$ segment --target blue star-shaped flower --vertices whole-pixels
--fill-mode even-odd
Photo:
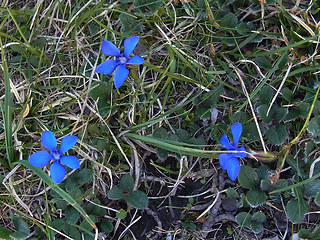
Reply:
[[[107,56],[112,56],[116,57],[115,60],[107,60],[100,64],[95,70],[96,72],[106,74],[111,74],[114,70],[114,79],[115,87],[118,88],[122,86],[126,78],[128,77],[129,71],[126,67],[126,65],[134,64],[139,65],[144,63],[144,58],[140,57],[141,56],[136,55],[130,58],[129,57],[132,52],[136,46],[139,40],[139,36],[134,36],[127,38],[124,42],[124,51],[122,55],[119,49],[111,42],[107,40],[103,39],[101,47],[103,54]]]
[[[231,130],[233,137],[233,143],[230,143],[228,138],[227,135],[223,135],[220,140],[222,147],[228,150],[233,151],[241,151],[243,152],[233,153],[224,153],[219,155],[219,159],[220,165],[222,169],[227,170],[228,175],[232,181],[235,181],[239,173],[240,169],[240,162],[238,159],[239,157],[242,158],[246,156],[246,151],[244,147],[245,146],[243,146],[239,148],[237,147],[242,131],[242,127],[241,123],[235,123],[231,126]]]
[[[61,154],[65,153],[75,145],[77,141],[77,136],[67,136],[63,138],[59,149],[57,151],[57,141],[54,135],[51,131],[44,131],[41,136],[41,142],[42,146],[49,150],[51,152],[43,151],[39,151],[32,154],[29,158],[31,164],[36,167],[43,167],[47,165],[52,159],[53,162],[50,167],[50,175],[53,181],[58,184],[61,183],[65,176],[66,172],[64,165],[65,165],[73,169],[77,169],[80,167],[80,163],[77,157],[73,156],[65,156]]]

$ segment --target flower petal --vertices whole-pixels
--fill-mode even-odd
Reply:
[[[242,127],[241,123],[237,122],[239,123],[235,123],[231,126],[231,130],[233,137],[234,146],[237,146],[239,142],[240,137],[242,132]]]
[[[222,169],[226,170],[227,162],[231,156],[229,155],[231,154],[224,153],[222,154],[220,154],[219,157],[219,162]]]
[[[128,59],[127,64],[137,64],[137,65],[145,63],[144,62],[144,58],[141,57],[137,55],[133,56],[132,58]]]
[[[59,153],[61,154],[66,152],[70,149],[75,145],[77,141],[77,138],[78,137],[70,135],[72,136],[67,136],[63,138],[60,146]]]
[[[139,40],[139,37],[137,36],[133,36],[128,38],[124,41],[124,51],[123,55],[126,57],[128,57],[132,52],[136,46]]]
[[[235,157],[239,157],[242,158],[246,157],[247,154],[245,153],[247,152],[245,148],[244,147],[244,146],[241,147],[234,150],[238,151],[242,151],[238,153],[233,153],[231,154]]]
[[[122,86],[126,78],[128,77],[129,71],[125,66],[126,65],[119,65],[118,67],[117,65],[114,75],[114,79],[115,87],[118,88]]]
[[[29,157],[29,161],[33,166],[38,167],[43,167],[47,165],[52,158],[51,154],[46,151],[39,151],[34,153]]]
[[[107,40],[103,39],[101,47],[101,49],[104,55],[109,56],[120,56],[121,54],[120,55],[120,50],[111,42]]]
[[[63,166],[58,162],[54,162],[50,167],[50,174],[53,181],[57,184],[61,183],[65,176],[66,172],[65,167]]]
[[[98,66],[97,67],[95,70],[95,72],[100,73],[107,74],[111,74],[114,70],[117,65],[117,61],[115,60],[108,60],[106,61],[105,61]]]
[[[234,148],[229,141],[228,137],[226,136],[228,135],[223,135],[220,140],[220,143],[223,145],[221,146],[228,150],[234,150]]]
[[[73,156],[61,156],[60,161],[62,163],[70,168],[74,169],[78,169],[80,167],[80,163],[77,157]]]
[[[46,131],[42,133],[41,138],[41,142],[42,146],[51,151],[55,150],[57,147],[57,141],[54,135],[51,131]]]
[[[234,157],[230,157],[226,163],[226,168],[228,175],[232,181],[235,181],[239,173],[240,169],[240,163],[238,159]]]

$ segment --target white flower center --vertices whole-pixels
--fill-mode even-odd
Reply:
[[[55,161],[56,160],[60,160],[60,156],[61,156],[59,152],[58,151],[54,151],[53,150],[52,155]]]
[[[125,57],[119,57],[119,60],[121,64],[125,64],[127,62],[127,58]]]

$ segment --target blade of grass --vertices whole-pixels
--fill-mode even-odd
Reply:
[[[4,52],[1,36],[0,38],[1,55],[2,61],[2,68],[4,75],[5,98],[4,111],[2,108],[2,111],[4,122],[5,140],[6,150],[8,162],[8,166],[11,170],[11,165],[13,161],[13,150],[12,129],[12,102],[11,93],[10,80],[9,76],[8,67],[5,55],[5,50]]]

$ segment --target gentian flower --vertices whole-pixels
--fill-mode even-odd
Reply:
[[[239,157],[242,158],[246,156],[246,151],[244,147],[245,146],[243,146],[239,148],[237,147],[242,131],[242,127],[241,123],[235,123],[231,126],[231,130],[233,137],[233,143],[230,143],[228,138],[227,135],[223,135],[220,140],[222,147],[228,150],[233,151],[240,151],[242,152],[232,153],[224,153],[219,155],[219,159],[220,165],[222,169],[227,170],[228,175],[232,181],[235,181],[239,173],[240,169],[240,162],[238,159]]]
[[[124,42],[124,51],[122,55],[119,49],[111,42],[107,40],[103,39],[101,47],[102,53],[107,56],[113,56],[116,58],[112,60],[107,60],[100,64],[95,70],[96,72],[106,74],[110,74],[114,71],[114,79],[115,87],[118,88],[122,86],[126,78],[128,77],[129,71],[126,66],[133,64],[139,65],[144,63],[144,58],[137,55],[133,56],[134,57],[128,58],[133,51],[137,44],[139,40],[139,36],[133,36],[128,38]]]
[[[50,175],[53,181],[58,184],[61,183],[65,176],[66,172],[64,165],[69,167],[73,169],[77,169],[80,167],[80,163],[77,157],[73,156],[67,156],[61,155],[65,153],[75,145],[77,141],[77,136],[67,136],[62,139],[61,144],[59,149],[57,151],[57,141],[54,135],[51,131],[44,131],[41,136],[41,142],[42,146],[50,151],[50,153],[47,151],[39,151],[32,154],[29,158],[31,164],[36,167],[43,167],[47,165],[51,160],[53,161],[50,167]]]

